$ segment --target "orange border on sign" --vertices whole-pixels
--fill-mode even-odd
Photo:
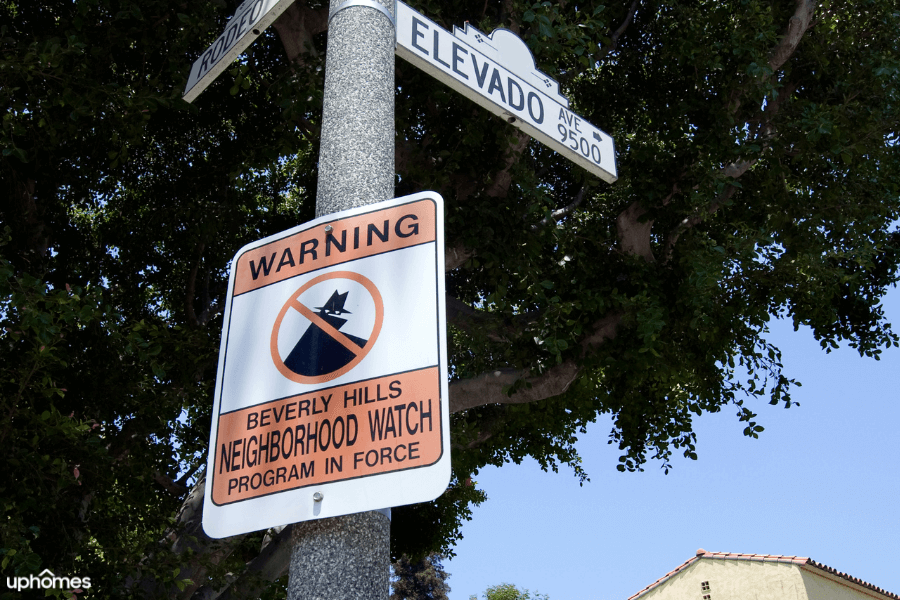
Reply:
[[[233,296],[237,296],[271,284],[326,267],[336,266],[346,262],[435,241],[437,216],[435,201],[429,197],[413,202],[348,217],[335,221],[321,222],[316,226],[251,249],[238,256],[233,267],[234,281]],[[389,223],[390,241],[380,242],[380,236],[375,236],[369,245],[368,227],[386,219]],[[328,253],[328,227],[332,227],[335,240],[339,234],[346,237],[347,250]],[[399,222],[408,217],[414,218],[407,225],[417,225],[417,234],[400,235],[397,229]],[[272,256],[269,271],[257,271],[255,278],[251,265],[255,260],[258,264],[265,256]],[[313,259],[303,261],[305,244],[311,244],[318,254],[313,254]],[[292,251],[291,266],[282,264],[286,251]],[[355,233],[361,233],[358,248],[354,241]]]
[[[345,374],[353,368],[371,351],[380,332],[383,323],[384,309],[382,297],[373,282],[361,274],[348,271],[337,271],[316,276],[292,293],[281,309],[275,321],[270,338],[270,350],[273,361],[279,372],[287,378],[298,383],[309,384],[325,383]],[[345,340],[343,335],[329,324],[301,305],[296,298],[316,284],[330,279],[349,279],[363,285],[369,292],[375,304],[375,323],[366,346],[360,349]],[[284,317],[292,307],[313,323],[317,324],[327,333],[332,334],[333,338],[357,355],[348,364],[332,372],[318,376],[304,376],[296,373],[288,368],[281,359],[277,344],[278,332]]]

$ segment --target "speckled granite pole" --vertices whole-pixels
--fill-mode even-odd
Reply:
[[[326,73],[316,210],[316,217],[392,198],[394,194],[394,81],[395,41],[393,0],[331,0],[326,66]],[[294,524],[293,547],[289,571],[288,600],[383,600],[389,596],[390,540],[390,511],[388,509]],[[370,4],[377,3],[385,8],[392,19]]]
[[[294,545],[291,558],[288,591],[288,600],[386,600],[389,594],[389,569],[390,519],[380,512],[371,511],[341,517],[303,522],[294,525],[293,534]]]
[[[329,26],[326,62],[326,73],[316,210],[317,216],[392,198],[394,193],[394,92],[395,35],[393,23],[380,11],[370,6],[352,6],[336,12],[347,0],[331,0],[331,20]],[[393,1],[378,0],[377,4],[394,15]],[[354,0],[375,4],[375,0]]]

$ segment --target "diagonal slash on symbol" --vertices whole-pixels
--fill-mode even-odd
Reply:
[[[343,346],[355,356],[359,353],[360,347],[352,342],[348,337],[341,332],[301,303],[295,298],[290,305],[317,326],[332,337],[332,338]]]

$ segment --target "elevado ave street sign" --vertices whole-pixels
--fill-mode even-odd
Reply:
[[[610,183],[618,180],[613,139],[607,134],[569,110],[569,101],[560,94],[558,82],[536,69],[533,57],[526,44],[514,33],[505,29],[495,30],[489,37],[467,23],[464,30],[455,27],[452,34],[398,0],[396,24],[398,55],[512,124],[580,166]]]
[[[444,491],[450,479],[448,383],[444,289],[443,199],[436,193],[425,192],[326,216],[243,247],[232,260],[216,384],[203,517],[204,531],[215,539],[291,523],[433,500]]]

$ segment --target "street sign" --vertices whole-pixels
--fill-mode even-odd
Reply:
[[[218,538],[290,523],[432,500],[445,490],[450,478],[444,271],[443,200],[437,193],[427,192],[329,215],[243,247],[232,260],[216,384],[203,521],[206,534]]]
[[[579,165],[610,183],[617,179],[614,143],[610,136],[570,110],[568,100],[560,94],[558,82],[536,68],[532,54],[523,40],[509,30],[498,29],[488,36],[467,23],[464,30],[455,27],[452,34],[399,0],[396,4],[397,55],[418,67]]]
[[[261,34],[295,0],[244,0],[229,21],[225,30],[217,39],[193,64],[183,97],[187,102],[191,102]]]

